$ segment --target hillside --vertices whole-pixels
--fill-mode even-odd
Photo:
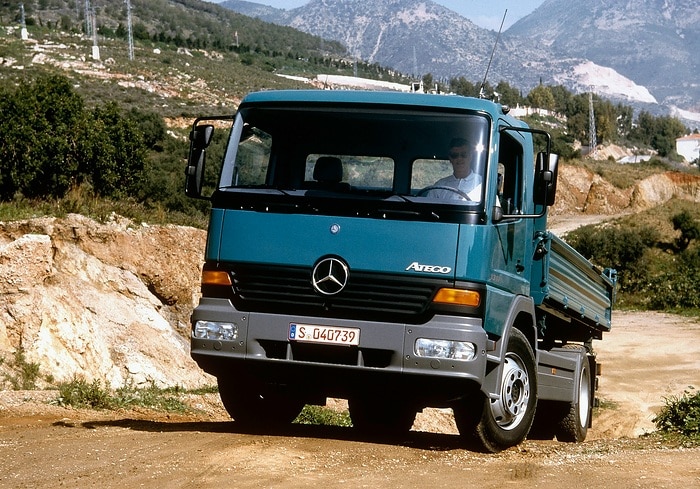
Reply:
[[[626,2],[601,2],[597,0],[584,0],[573,3],[563,0],[547,0],[535,11],[512,26],[506,33],[548,46],[555,59],[574,57],[584,59],[601,66],[610,68],[648,90],[661,103],[667,106],[677,106],[700,112],[700,89],[696,84],[687,82],[695,78],[700,70],[700,63],[696,54],[700,48],[700,35],[697,26],[700,21],[700,10],[694,0],[634,0]],[[592,79],[590,85],[605,85]]]
[[[205,112],[225,110],[232,111],[241,97],[252,90],[301,87],[300,82],[276,76],[275,71],[317,72],[316,64],[331,58],[343,58],[343,46],[290,28],[272,25],[199,0],[133,0],[134,60],[129,60],[125,9],[112,7],[109,2],[95,1],[99,59],[92,59],[93,38],[81,35],[85,28],[82,11],[77,13],[73,2],[55,0],[50,7],[38,8],[27,3],[26,16],[28,40],[20,40],[20,21],[16,4],[0,3],[0,80],[4,83],[21,84],[23,79],[42,73],[59,71],[73,78],[81,94],[92,104],[114,101],[126,108],[152,109],[167,117],[185,116],[191,119]]]

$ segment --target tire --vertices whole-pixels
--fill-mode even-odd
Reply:
[[[409,432],[413,425],[418,410],[406,403],[399,400],[377,400],[365,397],[355,397],[348,400],[348,407],[353,426],[358,431],[366,435],[391,436],[398,436]]]
[[[243,426],[254,428],[273,426],[279,426],[291,423],[299,414],[304,406],[304,402],[282,391],[280,387],[253,381],[241,382],[218,376],[217,381],[222,403],[231,417]]]
[[[564,442],[581,442],[585,440],[592,413],[592,396],[591,369],[587,356],[584,355],[580,374],[576,380],[578,392],[578,402],[566,404],[567,409],[557,424],[556,431],[557,440]]]
[[[521,443],[526,437],[532,425],[537,403],[537,379],[534,353],[523,333],[518,330],[513,330],[509,338],[501,377],[498,388],[499,399],[491,400],[482,395],[470,403],[468,398],[455,408],[455,420],[461,435],[469,442],[477,441],[485,451],[495,453]],[[475,408],[474,401],[479,408]]]

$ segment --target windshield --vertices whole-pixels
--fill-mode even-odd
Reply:
[[[483,199],[483,185],[489,125],[487,117],[463,113],[441,113],[411,110],[383,110],[323,108],[319,109],[250,107],[239,112],[234,133],[240,142],[229,147],[220,187],[272,189],[309,195],[325,194],[348,197],[402,198],[415,203],[448,204],[476,208]]]

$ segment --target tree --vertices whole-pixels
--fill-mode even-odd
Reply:
[[[596,126],[596,140],[600,143],[606,143],[615,142],[617,139],[617,112],[614,105],[610,102],[594,97],[594,111]]]
[[[61,197],[79,179],[78,167],[84,151],[87,127],[82,98],[76,94],[67,78],[56,75],[39,77],[32,83],[24,85],[13,92],[5,90],[0,96],[0,112],[4,115],[0,121],[0,200],[11,200],[18,191],[28,197],[54,196]]]
[[[572,94],[562,85],[557,85],[555,86],[550,86],[549,88],[552,95],[554,99],[554,111],[561,114],[566,114],[572,98]]]
[[[530,91],[527,97],[528,101],[532,107],[548,110],[553,110],[555,106],[554,97],[548,86],[543,85],[538,85]]]
[[[636,127],[630,132],[630,137],[635,141],[653,148],[658,152],[660,156],[671,156],[675,151],[675,140],[688,132],[685,126],[676,118],[668,116],[656,117],[645,111],[643,111],[638,115]]]
[[[146,150],[141,130],[133,121],[121,115],[116,104],[112,103],[103,108],[97,108],[92,112],[85,110],[82,98],[75,93],[69,80],[63,76],[53,75],[39,78],[15,90],[0,88],[0,151],[0,200],[12,200],[18,193],[31,198],[59,198],[64,196],[70,188],[89,181],[97,193],[104,196],[119,196],[138,191],[143,179],[143,170]],[[149,121],[144,117],[144,125]]]
[[[680,237],[676,240],[678,249],[682,251],[686,250],[690,244],[692,240],[700,238],[700,224],[695,220],[690,212],[686,211],[682,211],[672,217],[672,223],[675,230],[681,233]]]
[[[675,153],[676,143],[676,139],[683,136],[687,133],[687,128],[676,118],[665,116],[657,119],[656,124],[656,129],[652,137],[651,143],[653,148],[656,149],[660,156],[669,156]]]
[[[496,86],[495,90],[500,96],[499,100],[501,104],[506,105],[511,107],[515,107],[522,103],[524,100],[520,93],[518,89],[511,87],[508,83],[504,81],[500,81]]]
[[[93,121],[92,126],[94,131],[91,138],[95,146],[91,154],[92,158],[83,162],[81,169],[85,174],[89,175],[95,191],[102,196],[113,197],[123,197],[137,194],[142,183],[142,175],[144,168],[146,150],[142,135],[133,121],[121,115],[118,105],[112,102],[103,107],[94,109],[92,116]]]
[[[479,87],[462,76],[463,77],[453,78],[450,81],[450,90],[454,93],[458,95],[467,96],[478,97],[479,93]]]

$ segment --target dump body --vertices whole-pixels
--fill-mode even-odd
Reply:
[[[537,406],[548,402],[593,405],[595,361],[591,343],[609,329],[614,282],[546,229],[547,207],[555,200],[557,161],[549,152],[549,136],[513,118],[498,104],[466,97],[368,92],[285,91],[249,94],[233,119],[219,178],[214,185],[200,301],[192,316],[192,357],[218,380],[223,402],[235,419],[249,421],[293,418],[304,403],[324,403],[328,396],[348,398],[354,425],[371,429],[408,428],[416,411],[428,406],[453,407],[461,433],[478,433],[485,447],[494,451],[518,443],[528,434]],[[195,122],[187,173],[187,195],[201,197],[207,152],[214,127],[208,117]],[[545,150],[536,154],[532,136],[543,137]],[[574,437],[580,439],[591,419],[584,419]]]
[[[591,336],[597,339],[602,339],[602,334],[611,330],[611,305],[614,299],[614,287],[615,277],[612,271],[601,271],[560,238],[549,232],[542,235],[543,245],[546,252],[543,257],[543,275],[538,284],[533,283],[533,288],[539,289],[532,296],[540,296],[539,307],[558,316],[567,323],[574,322],[580,325],[584,330],[578,340]],[[574,332],[566,336],[569,340],[578,337]]]

